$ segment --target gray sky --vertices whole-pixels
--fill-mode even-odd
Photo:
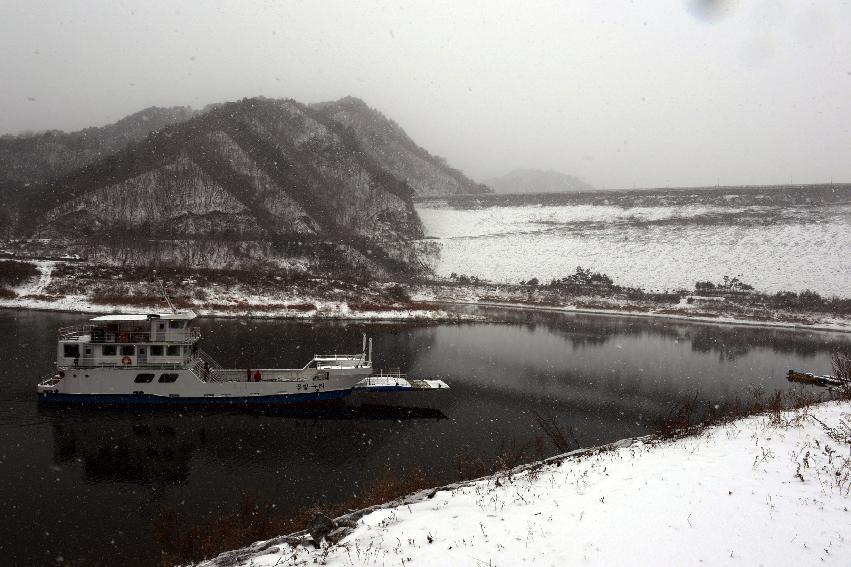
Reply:
[[[356,95],[398,122],[417,142],[478,180],[525,167],[564,170],[600,187],[660,186],[839,181],[851,181],[851,2],[841,0],[720,2],[705,0],[652,1],[456,1],[391,2],[311,1],[299,2],[0,0],[0,133],[58,128],[68,130],[109,123],[147,106],[202,105],[250,96],[291,97],[306,103]]]

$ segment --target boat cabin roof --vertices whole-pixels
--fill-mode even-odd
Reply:
[[[115,314],[99,316],[91,319],[92,322],[111,322],[134,321],[144,321],[153,319],[174,320],[191,320],[197,317],[193,311],[186,311],[188,312],[170,313],[126,314]]]

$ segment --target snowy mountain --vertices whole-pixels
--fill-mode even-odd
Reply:
[[[69,134],[55,133],[5,139],[0,155],[6,162],[7,206],[2,212],[14,236],[71,242],[77,253],[103,262],[138,263],[175,263],[203,266],[244,266],[255,261],[289,268],[392,270],[423,269],[422,253],[428,246],[414,241],[422,236],[422,225],[411,203],[414,196],[487,191],[415,144],[399,126],[354,97],[310,106],[293,101],[255,98],[209,106],[202,111],[149,109],[108,127]]]
[[[549,170],[523,169],[516,169],[500,177],[485,180],[484,184],[499,193],[537,193],[560,192],[573,192],[593,190],[594,187],[571,175]]]
[[[118,152],[51,181],[32,187],[21,211],[18,233],[30,237],[66,239],[87,244],[86,256],[133,263],[166,261],[203,265],[242,265],[258,261],[333,269],[398,269],[419,264],[415,246],[408,241],[422,236],[421,225],[411,203],[413,189],[381,167],[362,148],[352,130],[328,118],[325,114],[292,100],[248,99],[219,105],[184,122],[161,129]]]
[[[382,167],[397,177],[407,182],[414,191],[417,197],[459,194],[470,194],[491,192],[488,188],[469,179],[459,170],[449,167],[443,158],[435,157],[412,141],[402,128],[379,112],[367,106],[362,100],[352,97],[347,97],[337,101],[314,104],[312,107],[332,120],[352,129],[365,151]]]

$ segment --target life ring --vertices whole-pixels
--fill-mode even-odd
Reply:
[[[123,365],[130,365],[132,362],[132,358],[131,360],[130,356],[124,356],[121,361]]]

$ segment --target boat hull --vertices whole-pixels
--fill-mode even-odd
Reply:
[[[267,369],[261,371],[262,380],[247,380],[247,373],[230,371],[228,375],[246,375],[242,380],[204,380],[190,369],[159,369],[139,367],[81,368],[69,368],[61,379],[45,381],[37,386],[40,401],[58,403],[115,405],[157,404],[164,405],[262,405],[307,404],[343,398],[352,392],[352,388],[372,372],[369,366],[350,367],[291,370]],[[210,378],[217,376],[211,371]]]
[[[43,403],[76,405],[80,404],[104,406],[155,405],[214,406],[218,407],[225,406],[250,406],[309,405],[332,402],[343,399],[353,393],[351,389],[326,392],[319,392],[295,394],[232,396],[175,397],[149,394],[73,394],[50,392],[39,392],[39,401]]]

